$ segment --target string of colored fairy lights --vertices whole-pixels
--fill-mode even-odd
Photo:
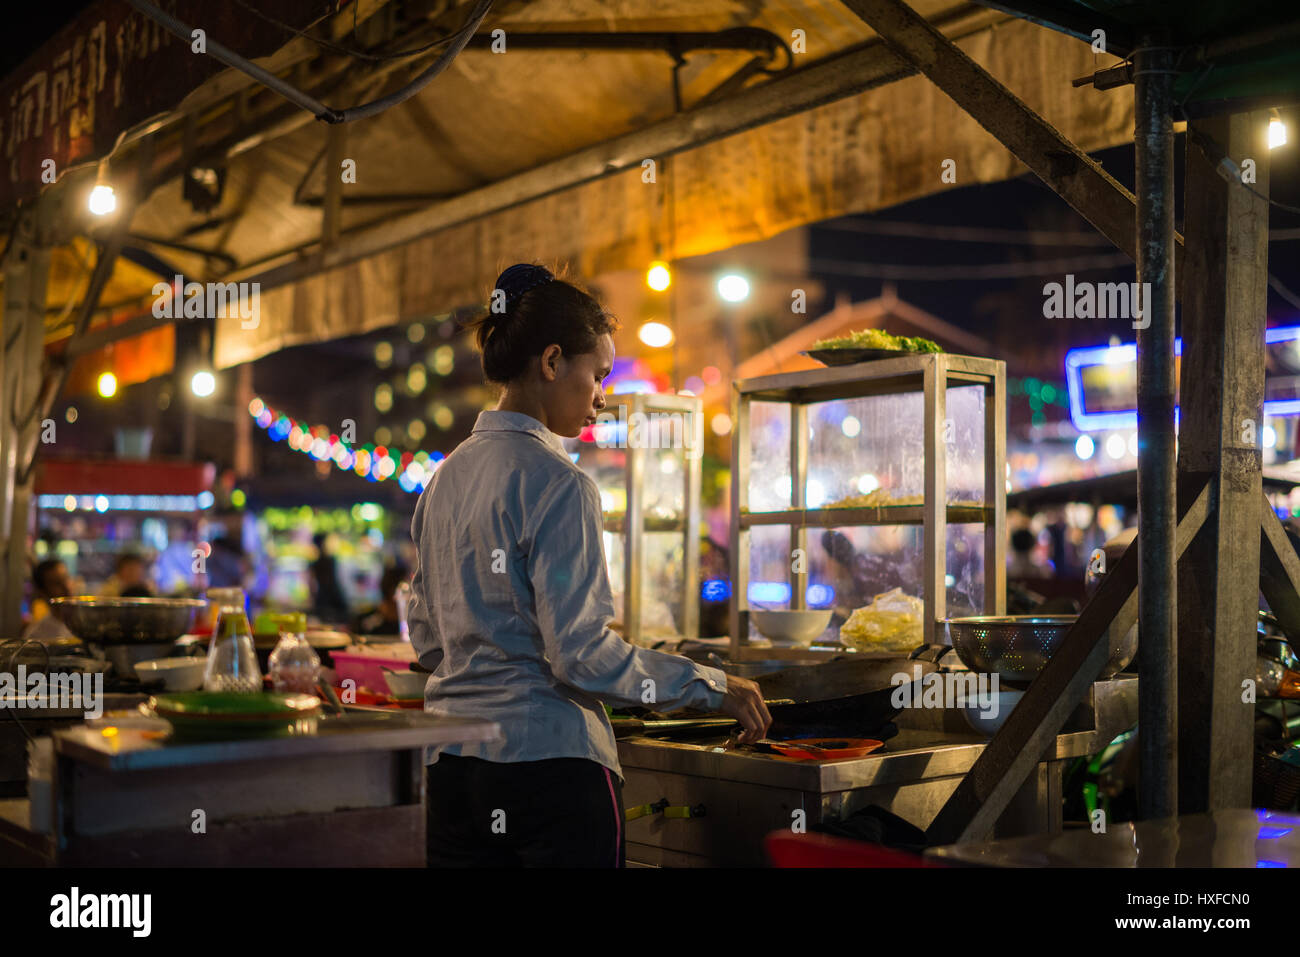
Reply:
[[[253,398],[247,409],[258,425],[275,441],[287,441],[289,447],[320,462],[331,461],[342,471],[349,471],[374,483],[395,478],[400,488],[409,493],[418,494],[446,456],[440,452],[405,452],[371,444],[353,448],[327,426],[320,425],[310,426],[268,406],[261,398]]]

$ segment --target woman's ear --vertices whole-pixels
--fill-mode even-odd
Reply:
[[[559,363],[563,356],[561,347],[557,344],[552,344],[547,346],[540,357],[540,371],[544,381],[555,381],[559,376]]]

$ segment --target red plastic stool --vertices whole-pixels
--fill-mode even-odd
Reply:
[[[765,850],[773,866],[781,868],[912,868],[942,866],[928,863],[919,855],[868,843],[846,839],[819,833],[797,834],[782,830],[769,833],[764,840]]]

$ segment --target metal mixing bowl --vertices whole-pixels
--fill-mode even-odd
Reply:
[[[1063,641],[1065,634],[1077,619],[1078,615],[1043,616],[1022,615],[1018,616],[979,616],[947,619],[945,623],[951,642],[959,657],[972,671],[997,674],[1008,684],[1025,686],[1035,678]],[[1110,678],[1129,663],[1136,653],[1136,629],[1131,629],[1127,634],[1111,641],[1110,656],[1099,678]]]
[[[103,645],[173,642],[189,630],[197,610],[206,607],[207,601],[196,599],[143,598],[105,598],[78,596],[51,599],[49,604],[66,627],[81,640]]]

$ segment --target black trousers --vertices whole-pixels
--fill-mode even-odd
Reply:
[[[427,862],[429,867],[625,867],[625,824],[620,777],[594,761],[570,758],[500,764],[478,758],[440,754],[437,763],[426,768],[428,805]]]

